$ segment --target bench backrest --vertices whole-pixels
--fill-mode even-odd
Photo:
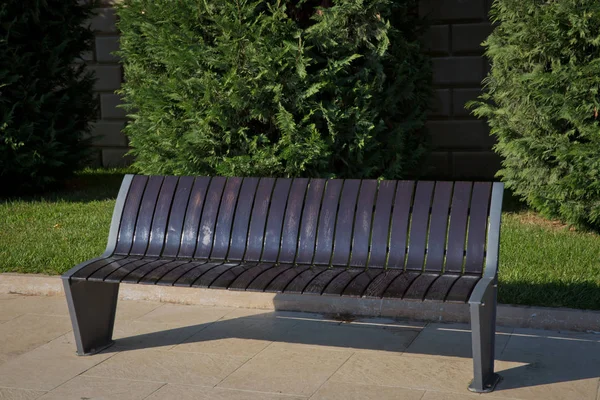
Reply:
[[[488,230],[489,212],[499,214],[503,187],[501,183],[475,182],[396,181],[320,179],[189,177],[126,175],[117,202],[107,251],[115,254],[247,261],[383,268],[482,274],[485,256],[487,234],[493,243],[487,243],[497,253],[497,234]]]

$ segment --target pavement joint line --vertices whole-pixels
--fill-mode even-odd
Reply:
[[[598,378],[597,393],[597,399],[595,400],[600,400],[600,378]]]
[[[344,360],[344,361],[317,389],[313,392],[309,398],[309,400],[314,397],[317,392],[328,382],[330,381],[331,377],[337,373],[350,359],[351,358],[358,352],[354,351]]]
[[[513,337],[514,333],[514,329],[512,329],[510,334],[499,355],[503,355],[509,343]]]
[[[268,345],[256,354],[248,359],[229,374],[223,378],[216,384],[212,387],[214,388],[218,387],[221,383],[245,365],[274,344],[276,342],[272,341],[268,344]],[[222,389],[226,389],[228,388],[224,388]]]
[[[141,400],[143,400],[148,398],[159,391],[159,390],[168,385],[168,383],[163,383],[162,385],[152,392],[146,396]]]

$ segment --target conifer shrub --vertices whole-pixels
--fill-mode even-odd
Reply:
[[[479,102],[473,104],[475,115],[487,118],[492,132],[497,138],[496,150],[504,159],[500,175],[509,188],[534,208],[549,217],[561,219],[576,226],[600,229],[600,130],[599,121],[600,97],[600,3],[596,0],[496,0],[492,7],[491,16],[497,27],[485,43],[487,55],[491,61],[491,70],[485,81],[485,91]]]
[[[41,191],[62,181],[85,162],[88,152],[86,137],[89,122],[96,118],[97,108],[93,93],[94,80],[92,74],[85,71],[83,63],[76,63],[82,53],[91,50],[93,34],[84,24],[92,14],[91,6],[82,4],[77,0],[3,0],[0,4],[0,194]]]
[[[122,91],[132,121],[126,128],[137,168],[148,174],[183,174],[281,176],[400,177],[416,166],[426,150],[426,136],[423,129],[429,99],[430,71],[428,58],[422,54],[418,39],[421,23],[417,14],[417,0],[267,0],[259,1],[237,0],[124,0],[118,8],[119,26],[122,33],[120,54],[124,62],[125,80]]]

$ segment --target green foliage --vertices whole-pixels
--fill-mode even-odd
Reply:
[[[86,144],[83,137],[88,128],[88,122],[96,116],[96,105],[92,90],[94,81],[92,75],[83,69],[83,64],[75,64],[76,59],[84,52],[91,50],[93,33],[82,24],[91,16],[92,9],[76,0],[3,0],[0,4],[0,193],[10,193],[39,191],[61,181],[79,167],[87,155]]]
[[[120,53],[124,61],[126,82],[122,90],[132,121],[126,128],[138,169],[147,174],[197,174],[220,175],[376,177],[397,178],[415,166],[425,151],[423,128],[429,97],[430,72],[427,57],[421,54],[418,39],[419,20],[416,14],[417,0],[295,0],[250,1],[246,0],[125,0],[118,9],[122,34]]]
[[[598,121],[600,77],[600,4],[597,0],[563,0],[559,1],[539,0],[495,0],[491,16],[498,26],[486,42],[487,54],[492,63],[491,71],[485,82],[487,91],[476,105],[475,114],[488,119],[492,132],[498,139],[496,151],[504,157],[503,168],[500,173],[507,186],[545,216],[556,217],[576,226],[600,229],[600,127]]]

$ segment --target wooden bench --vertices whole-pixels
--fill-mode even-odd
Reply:
[[[119,284],[130,283],[331,296],[407,299],[421,301],[470,303],[475,378],[468,389],[478,392],[492,391],[500,378],[494,371],[494,349],[499,239],[503,187],[502,183],[468,182],[395,181],[319,179],[188,177],[126,175],[116,201],[106,252],[101,256],[78,265],[62,276],[76,340],[77,353],[81,355],[97,352],[111,344]]]

